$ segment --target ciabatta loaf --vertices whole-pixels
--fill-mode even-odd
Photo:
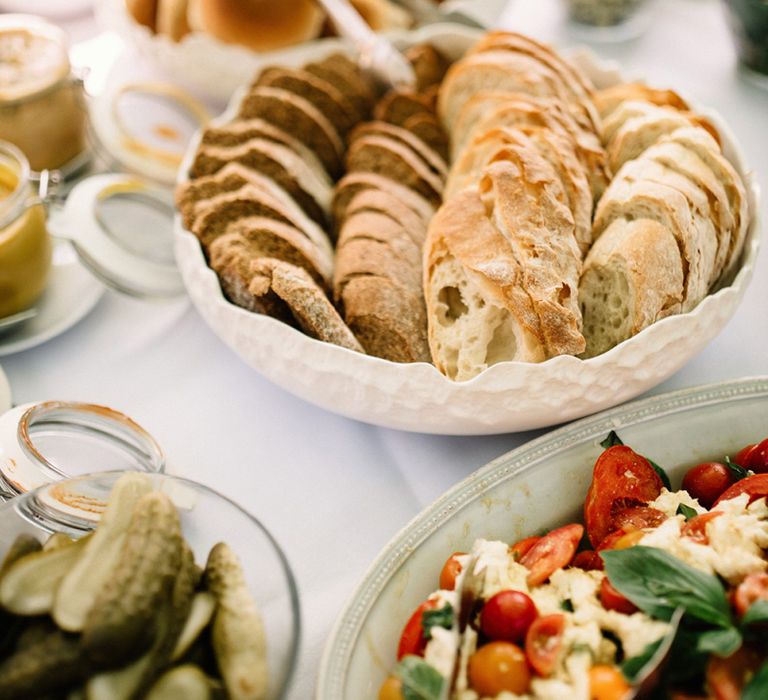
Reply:
[[[668,228],[659,222],[649,219],[626,220],[622,218],[613,220],[592,248],[585,262],[579,290],[579,298],[583,316],[587,358],[603,353],[664,317],[680,312],[683,298],[683,265],[676,239]]]

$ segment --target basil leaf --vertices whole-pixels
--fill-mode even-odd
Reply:
[[[621,665],[621,670],[626,679],[632,684],[635,683],[637,675],[644,669],[646,665],[653,657],[665,638],[662,638],[646,646],[644,650],[639,655],[626,659]]]
[[[671,483],[669,478],[665,470],[652,460],[646,458],[651,466],[661,479],[663,485],[667,490],[671,490]]]
[[[676,515],[683,515],[687,521],[697,516],[698,514],[696,510],[691,507],[684,504],[680,503],[676,511]]]
[[[574,608],[572,603],[570,599],[566,599],[561,602],[559,606],[561,610],[568,612],[574,612]]]
[[[449,629],[453,626],[454,618],[454,611],[452,605],[448,603],[442,608],[424,611],[422,615],[422,635],[425,640],[430,640],[432,637],[432,628],[436,626]]]
[[[600,444],[603,448],[607,449],[611,447],[624,444],[615,431],[611,430],[608,435]]]
[[[741,696],[741,700],[764,700],[768,695],[768,663],[764,663],[743,690]]]
[[[394,674],[402,681],[402,692],[404,700],[439,700],[444,680],[439,672],[419,657],[410,655],[404,657],[397,665],[394,670]]]
[[[716,577],[699,571],[662,550],[651,547],[638,545],[626,549],[604,551],[600,553],[605,563],[605,571],[612,585],[639,608],[653,617],[669,620],[676,608],[682,607],[689,616],[725,628],[732,627],[730,610],[722,584]]]
[[[726,458],[725,465],[728,469],[733,477],[738,481],[744,479],[750,475],[749,471],[729,459]]]
[[[747,610],[742,619],[742,625],[746,626],[748,625],[764,623],[768,622],[768,600],[758,600],[751,605]]]
[[[733,627],[722,629],[710,630],[700,633],[696,645],[697,651],[704,653],[710,653],[715,654],[721,657],[727,657],[734,653],[741,645],[743,640],[741,634],[738,629]]]

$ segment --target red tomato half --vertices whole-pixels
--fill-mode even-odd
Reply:
[[[760,654],[750,649],[743,647],[729,657],[722,658],[715,655],[711,655],[707,664],[706,673],[706,682],[711,696],[717,700],[739,700],[748,676],[758,669],[762,660]]]
[[[739,496],[744,493],[749,494],[749,502],[768,496],[768,473],[763,473],[750,476],[738,481],[727,489],[717,500],[714,505],[718,504],[722,501],[731,499]]]
[[[604,564],[602,559],[596,551],[592,550],[586,550],[576,554],[572,563],[573,567],[582,569],[586,571],[597,570],[604,570]]]
[[[768,574],[764,573],[755,573],[749,575],[739,584],[734,593],[733,598],[734,606],[739,616],[743,616],[752,604],[759,600],[768,600]]]
[[[518,642],[524,639],[526,633],[532,623],[539,614],[532,599],[526,594],[520,591],[512,590],[503,590],[491,597],[483,606],[480,618],[482,633],[491,640],[498,641]]]
[[[742,466],[757,473],[764,473],[768,472],[768,439],[765,439],[751,449],[748,455],[747,464]]]
[[[707,462],[696,465],[687,471],[682,482],[682,488],[699,501],[700,504],[706,508],[711,508],[720,495],[737,480],[724,464],[716,462]]]
[[[563,614],[552,614],[537,618],[528,630],[525,641],[525,651],[528,662],[537,674],[545,677],[551,675],[556,666],[563,639],[563,633],[566,620]]]
[[[462,552],[454,552],[445,563],[439,577],[439,587],[443,590],[454,590],[455,588],[456,579],[462,568],[461,564],[457,561],[456,557],[466,554]]]
[[[596,548],[611,531],[613,526],[613,517],[621,510],[635,506],[643,506],[657,497],[660,493],[663,485],[661,479],[647,460],[626,446],[618,445],[606,449],[597,460],[594,468],[592,481],[587,496],[584,509],[586,529],[591,543]]]
[[[423,656],[427,640],[424,639],[422,621],[424,611],[435,609],[439,602],[430,599],[421,604],[414,612],[406,624],[401,634],[397,652],[397,659],[401,660],[404,656],[409,655]]]
[[[709,540],[706,531],[706,527],[709,522],[723,513],[715,511],[698,515],[692,518],[684,524],[681,530],[681,535],[687,537],[700,544],[707,544]]]
[[[747,445],[738,452],[735,456],[732,461],[737,464],[747,469],[747,466],[751,452],[757,445],[756,443],[752,443]]]
[[[522,558],[534,545],[540,541],[541,537],[534,536],[523,539],[510,546],[509,551],[513,557],[514,561],[519,562]]]
[[[607,610],[612,610],[629,615],[638,611],[638,608],[615,588],[606,577],[602,580],[600,591],[600,600],[603,606]]]
[[[621,510],[614,515],[612,519],[612,525],[615,530],[622,530],[627,533],[633,531],[656,527],[667,519],[667,515],[657,509],[646,506],[636,506]]]
[[[520,563],[529,569],[527,583],[529,587],[534,587],[544,582],[556,571],[567,566],[573,558],[584,531],[583,525],[571,524],[552,531],[543,537],[521,558]]]

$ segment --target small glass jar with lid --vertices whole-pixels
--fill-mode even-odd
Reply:
[[[64,32],[54,25],[32,15],[9,14],[0,16],[0,139],[11,142],[24,152],[33,170],[56,169],[75,169],[85,156],[87,115],[82,81],[73,75],[68,55],[67,40]]]

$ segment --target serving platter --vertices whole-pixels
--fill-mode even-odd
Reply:
[[[697,110],[713,122],[721,134],[724,152],[744,178],[748,188],[751,222],[738,271],[731,283],[706,297],[693,311],[663,319],[602,355],[586,360],[564,355],[536,364],[517,362],[498,363],[467,382],[452,382],[427,363],[398,364],[319,342],[276,320],[240,309],[224,299],[217,277],[207,265],[198,240],[184,228],[178,215],[175,222],[175,245],[177,261],[191,299],[213,331],[250,365],[276,384],[306,400],[333,412],[386,427],[429,433],[461,435],[497,433],[535,429],[572,420],[630,400],[667,379],[715,337],[736,310],[750,280],[759,245],[758,189],[729,127],[716,113],[689,100]],[[399,41],[400,47],[429,41],[451,58],[458,58],[479,38],[480,32],[456,25],[432,25],[411,33]],[[583,49],[572,56],[598,87],[607,87],[624,79],[615,64],[600,61],[594,54]],[[330,49],[316,46],[290,65],[323,58]],[[215,121],[224,122],[235,116],[242,93],[234,95],[228,110]],[[199,141],[199,135],[192,143],[179,173],[183,180]]]
[[[388,544],[373,563],[339,617],[324,650],[316,691],[315,700],[372,700],[395,661],[394,653],[405,619],[434,588],[437,576],[446,558],[454,551],[468,551],[476,538],[497,539],[509,542],[580,518],[594,463],[603,448],[599,444],[611,430],[616,430],[624,442],[664,467],[677,489],[683,474],[691,465],[734,453],[746,444],[761,441],[768,433],[768,377],[742,379],[668,393],[622,406],[561,428],[503,455],[460,482],[412,520]]]

